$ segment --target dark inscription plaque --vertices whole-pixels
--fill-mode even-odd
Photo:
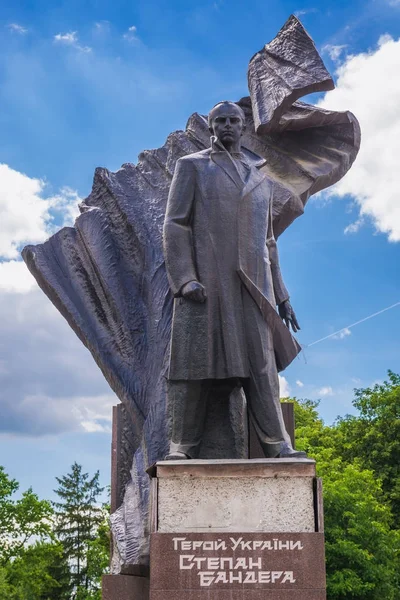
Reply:
[[[326,600],[324,537],[322,533],[266,533],[248,533],[177,534],[154,533],[151,537],[151,559],[150,600],[229,600],[270,598],[276,600]]]

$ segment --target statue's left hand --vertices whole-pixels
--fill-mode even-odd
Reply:
[[[280,304],[278,308],[280,317],[285,321],[286,326],[290,329],[290,325],[295,334],[300,328],[295,313],[288,299]]]

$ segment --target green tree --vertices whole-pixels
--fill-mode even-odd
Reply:
[[[103,574],[107,573],[109,569],[110,553],[110,530],[108,521],[109,507],[105,506],[104,519],[97,531],[96,539],[89,541],[86,555],[87,567],[87,576],[91,584],[88,589],[81,586],[78,588],[76,596],[77,600],[101,600],[101,578]]]
[[[0,600],[7,600],[11,598],[12,598],[13,589],[12,588],[9,583],[8,578],[8,572],[6,568],[0,566]]]
[[[400,599],[399,588],[399,557],[400,539],[399,532],[393,528],[393,518],[390,505],[386,501],[381,482],[373,471],[365,468],[361,461],[355,458],[351,462],[342,458],[340,450],[343,446],[343,433],[340,422],[330,426],[325,425],[318,415],[318,402],[295,400],[296,432],[296,446],[307,451],[309,456],[316,459],[318,475],[323,477],[327,571],[328,600],[396,600]]]
[[[387,381],[369,388],[356,389],[353,404],[360,414],[356,416],[348,416],[338,419],[336,426],[337,434],[335,442],[337,452],[349,463],[357,460],[366,468],[371,470],[382,482],[382,488],[387,499],[391,504],[396,526],[400,529],[400,376],[389,371]]]
[[[320,454],[318,472],[323,477],[324,487],[325,526],[328,592],[329,600],[359,599],[364,600],[394,600],[399,597],[398,561],[397,557],[400,541],[399,532],[391,529],[393,520],[390,508],[384,501],[380,482],[371,471],[363,469],[356,463],[349,465],[325,452],[325,462]]]
[[[62,544],[64,549],[64,554],[70,565],[71,575],[71,581],[73,589],[72,598],[82,598],[82,592],[87,595],[98,588],[98,582],[93,580],[90,570],[90,560],[91,550],[98,535],[98,531],[104,520],[104,510],[99,504],[99,497],[104,490],[99,483],[99,471],[91,479],[88,473],[83,473],[81,465],[75,462],[71,468],[71,472],[60,478],[56,478],[59,485],[55,492],[61,500],[53,503],[56,513],[55,533]]]
[[[8,476],[4,468],[0,466],[0,566],[5,565],[13,558],[18,557],[28,543],[34,538],[44,539],[51,535],[53,511],[50,502],[38,498],[31,488],[24,492],[19,499],[15,500],[14,495],[19,490],[19,484]]]
[[[16,559],[10,562],[7,567],[7,582],[10,587],[6,600],[69,600],[71,595],[69,566],[65,558],[63,548],[60,543],[46,543],[40,542],[25,548]]]

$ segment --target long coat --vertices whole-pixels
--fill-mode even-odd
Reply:
[[[266,162],[248,151],[240,157],[245,166],[243,176],[234,159],[216,143],[212,148],[183,157],[177,161],[168,199],[164,229],[164,249],[167,273],[174,299],[169,378],[186,380],[214,378],[249,377],[248,342],[250,335],[259,335],[253,327],[250,332],[245,325],[242,294],[249,293],[260,308],[260,317],[254,328],[269,327],[272,332],[275,358],[278,370],[285,368],[299,352],[300,348],[278,315],[275,307],[289,297],[281,276],[276,244],[272,229],[272,184],[259,169]],[[181,292],[184,285],[196,279],[206,287],[207,299],[203,304],[183,298]]]

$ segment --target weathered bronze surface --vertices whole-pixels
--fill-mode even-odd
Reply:
[[[248,413],[266,457],[297,455],[285,429],[279,396],[278,368],[283,369],[296,357],[301,348],[289,331],[289,323],[295,333],[299,327],[289,301],[289,294],[282,279],[272,221],[273,184],[261,169],[267,161],[241,150],[241,140],[245,127],[244,111],[234,103],[225,101],[216,105],[208,116],[212,148],[180,158],[177,163],[169,194],[164,227],[164,248],[168,278],[175,298],[173,316],[169,375],[169,396],[173,411],[172,438],[169,457],[197,458],[203,435],[208,396],[213,386],[243,387],[248,405]],[[277,316],[276,305],[287,325]]]
[[[162,247],[162,233],[168,195],[178,158],[208,149],[210,137],[207,119],[195,112],[189,119],[185,130],[172,133],[162,148],[141,153],[136,165],[127,162],[114,174],[103,168],[96,169],[92,192],[83,203],[74,227],[62,229],[43,244],[25,247],[23,254],[24,260],[42,288],[92,354],[114,392],[124,404],[131,419],[130,446],[134,455],[123,503],[112,515],[113,536],[115,541],[113,572],[119,572],[129,565],[148,564],[149,480],[145,469],[167,454],[170,435],[170,409],[167,402],[166,376],[168,371],[173,299],[167,278]],[[359,149],[360,131],[356,118],[349,112],[330,112],[298,101],[307,93],[333,89],[333,82],[310,38],[296,17],[292,16],[275,38],[251,58],[248,73],[250,96],[236,102],[244,112],[246,125],[241,145],[247,161],[262,159],[266,162],[258,171],[260,178],[266,177],[271,186],[273,231],[276,239],[302,213],[310,196],[338,181],[352,165]],[[209,405],[214,409],[212,436],[203,436],[198,456],[243,458],[247,456],[247,420],[243,395],[236,386],[231,395],[216,387],[210,391]],[[243,260],[241,281],[258,313],[251,317],[258,329],[262,312],[269,309],[264,293],[254,302],[257,291],[253,286],[251,298],[249,288],[258,278],[242,251]],[[281,319],[272,306],[271,319]],[[254,200],[258,188],[254,187],[251,195]],[[269,344],[273,328],[268,328]],[[236,353],[234,361],[243,358]]]

